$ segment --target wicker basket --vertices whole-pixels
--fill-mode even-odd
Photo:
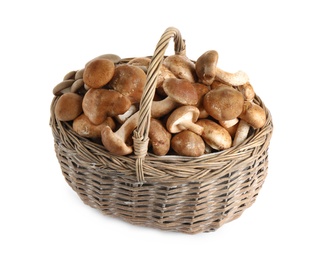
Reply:
[[[140,114],[138,126],[134,133],[134,154],[127,156],[113,156],[101,145],[80,136],[74,132],[70,123],[56,120],[54,113],[54,108],[59,97],[55,96],[52,102],[50,124],[54,138],[55,150],[62,172],[67,182],[79,196],[85,204],[97,209],[107,215],[114,216],[133,224],[192,234],[203,232],[214,231],[224,224],[237,218],[249,207],[254,203],[267,175],[268,165],[268,149],[272,133],[273,126],[270,112],[257,95],[254,101],[265,109],[267,117],[266,125],[255,131],[248,139],[238,146],[230,148],[221,152],[216,152],[193,158],[173,155],[159,156],[147,153],[151,103],[154,95],[158,69],[163,59],[165,51],[171,38],[175,41],[175,54],[185,54],[185,43],[177,29],[170,27],[163,33],[154,53],[148,70],[146,83],[140,107]],[[74,83],[75,74],[71,72],[71,82]],[[123,59],[119,63],[126,63],[130,59]]]

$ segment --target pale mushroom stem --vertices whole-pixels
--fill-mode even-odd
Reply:
[[[138,122],[138,120],[139,112],[136,112],[125,121],[115,133],[116,135],[126,142],[131,134],[137,126]]]
[[[181,123],[179,123],[187,129],[199,135],[202,135],[204,128],[201,126],[194,123],[190,121],[185,121]]]
[[[215,80],[223,81],[224,82],[234,86],[244,85],[245,84],[249,81],[249,77],[248,76],[245,72],[241,71],[237,71],[236,73],[230,73],[223,70],[217,67],[216,69],[216,73]]]
[[[233,142],[233,146],[236,146],[242,143],[247,137],[249,132],[250,126],[250,125],[243,120],[240,120],[237,128]]]

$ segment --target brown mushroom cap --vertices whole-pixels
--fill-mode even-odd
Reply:
[[[115,122],[111,117],[107,117],[107,119],[99,125],[96,125],[91,122],[85,114],[82,114],[75,119],[74,118],[73,124],[72,126],[74,131],[78,134],[83,137],[92,138],[97,138],[101,137],[101,133],[102,129],[106,126],[108,126],[112,129],[116,128],[115,127]]]
[[[136,57],[132,59],[127,63],[127,64],[135,66],[143,66],[148,67],[151,61],[151,59],[147,57]]]
[[[254,128],[257,129],[263,127],[266,122],[266,114],[264,109],[260,106],[254,103],[249,101],[245,101],[243,106],[243,110],[241,114],[240,113],[239,118],[245,121]]]
[[[64,94],[60,96],[56,104],[54,112],[57,119],[61,121],[69,121],[73,120],[77,117],[82,113],[82,106],[83,98],[79,95],[78,94],[69,92]]]
[[[82,102],[82,107],[85,114],[89,119],[92,123],[97,125],[102,123],[108,117],[112,117],[124,113],[128,110],[131,105],[131,103],[129,99],[118,92],[114,90],[100,89],[89,89],[85,95]]]
[[[189,80],[174,78],[167,78],[163,83],[163,89],[168,96],[175,101],[180,104],[185,105],[196,105],[198,102],[199,98],[198,93],[196,89],[191,82],[187,81]]]
[[[179,155],[186,156],[197,157],[203,155],[205,152],[205,144],[201,136],[198,135],[193,132],[188,130],[185,130],[177,134],[175,134],[171,140],[171,146],[174,151]]]
[[[100,88],[107,84],[112,78],[115,70],[115,67],[114,62],[108,59],[97,58],[87,63],[83,74],[83,79],[86,85],[91,88]]]
[[[224,128],[218,124],[211,120],[207,119],[200,119],[195,123],[203,127],[204,131],[203,130],[202,136],[203,140],[211,147],[214,149],[219,150],[230,148],[232,144],[232,139],[228,131]]]
[[[196,105],[198,101],[198,94],[194,86],[188,81],[184,79],[172,78],[168,78],[164,80],[162,87],[167,96],[165,99],[158,101],[153,101],[152,105],[151,112],[152,117],[157,118],[161,117],[169,113],[179,105]]]
[[[194,123],[198,120],[199,115],[199,111],[197,107],[193,106],[182,106],[177,108],[176,108],[170,115],[167,120],[166,124],[167,130],[171,133],[176,133],[180,132],[184,130],[189,130],[197,134],[201,135],[203,131],[203,127],[200,126]]]
[[[162,91],[162,88],[161,87],[165,79],[172,78],[176,78],[176,77],[167,67],[162,64],[160,67],[157,78],[157,91]],[[161,92],[160,94],[164,94],[165,93]]]
[[[210,91],[210,87],[200,83],[193,83],[193,85],[195,88],[197,92],[198,96],[198,101],[196,105],[198,108],[200,112],[199,118],[207,118],[209,115],[205,109],[204,110],[203,101],[204,95]]]
[[[206,85],[211,85],[215,78],[218,59],[218,55],[217,51],[213,50],[211,50],[202,54],[197,60],[195,64],[195,67],[196,73],[200,82]]]
[[[248,101],[252,101],[254,99],[255,95],[255,94],[254,90],[252,86],[248,81],[247,83],[243,85],[237,86],[237,88],[243,95],[245,100]]]
[[[115,54],[103,54],[95,58],[98,59],[106,59],[110,60],[114,63],[116,64],[117,63],[121,60],[121,57]]]
[[[239,116],[243,109],[244,99],[242,94],[238,91],[231,87],[221,87],[223,88],[214,89],[210,90],[204,97],[203,102],[204,107],[209,114],[209,115],[218,120],[224,121],[233,119]]]
[[[186,57],[187,56],[175,54],[167,57],[164,59],[163,64],[165,66],[178,78],[182,79],[186,79],[191,82],[196,82],[197,80],[197,76],[195,70],[195,64]]]
[[[145,83],[146,83],[146,75],[144,71],[140,68],[132,65],[125,64],[119,66],[116,68],[112,79],[109,84],[115,90],[119,92],[123,95],[129,98],[132,104],[140,102],[142,95]]]
[[[149,135],[150,143],[152,147],[153,153],[159,156],[162,156],[167,154],[170,148],[170,145],[171,135],[166,129],[163,125],[160,120],[152,118],[151,117]]]

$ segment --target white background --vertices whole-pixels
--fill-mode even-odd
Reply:
[[[326,1],[224,1],[143,1],[29,1],[2,1],[0,5],[1,44],[0,49],[1,93],[0,100],[1,130],[0,245],[0,259],[220,259],[329,259],[328,244],[328,186],[329,180],[328,159],[328,100],[329,50],[328,29],[329,19]],[[274,131],[269,153],[269,169],[268,176],[256,201],[240,218],[211,233],[188,235],[133,226],[120,220],[105,216],[84,204],[65,182],[55,155],[51,130],[49,126],[49,111],[52,98],[52,89],[68,71],[81,69],[88,60],[101,54],[114,53],[122,57],[131,57],[151,55],[164,30],[171,25],[178,28],[186,41],[188,57],[195,60],[204,52],[211,49],[217,50],[220,56],[218,65],[225,70],[233,72],[239,70],[247,72],[257,93],[271,111],[274,124]],[[173,54],[173,45],[169,45],[167,54]]]

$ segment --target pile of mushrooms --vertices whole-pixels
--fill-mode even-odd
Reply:
[[[260,128],[265,124],[266,116],[264,109],[253,102],[255,93],[246,73],[239,71],[235,73],[226,72],[217,66],[218,54],[214,49],[203,53],[194,63],[185,56],[175,54],[164,58],[158,74],[155,95],[151,105],[151,118],[149,134],[149,152],[159,156],[170,154],[196,157],[208,153],[224,150],[242,143],[255,129]],[[132,136],[134,130],[137,126],[139,113],[139,107],[150,61],[149,57],[139,57],[123,62],[119,56],[111,54],[107,54],[95,58],[86,63],[85,68],[67,74],[62,82],[53,89],[53,94],[59,96],[54,112],[57,120],[68,122],[72,125],[72,129],[79,135],[101,144],[113,155],[128,155],[134,152]]]

